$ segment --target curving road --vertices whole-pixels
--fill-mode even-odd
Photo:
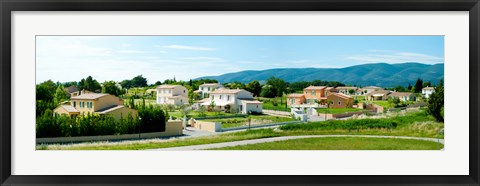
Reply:
[[[444,139],[428,138],[417,137],[397,136],[386,136],[364,135],[307,135],[303,136],[284,136],[278,137],[266,138],[247,140],[228,142],[208,144],[188,146],[174,147],[169,148],[153,149],[149,150],[167,151],[188,150],[201,150],[214,148],[218,148],[234,146],[243,145],[262,143],[287,140],[293,139],[308,138],[336,137],[353,137],[376,138],[386,138],[409,139],[421,140],[437,142],[444,144]]]

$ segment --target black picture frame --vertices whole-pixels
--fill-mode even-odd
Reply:
[[[340,184],[345,185],[426,185],[479,185],[479,136],[480,132],[478,120],[479,112],[479,74],[480,70],[479,59],[480,50],[479,29],[479,13],[480,9],[479,0],[142,0],[138,1],[130,0],[92,0],[88,1],[74,0],[0,0],[1,12],[0,39],[1,47],[0,54],[1,58],[0,93],[0,150],[0,184],[5,185],[52,185],[56,184],[95,185],[113,184],[118,185],[143,185],[150,184],[173,185],[320,185]],[[396,176],[392,175],[386,176],[371,175],[367,176],[255,176],[165,176],[73,176],[24,176],[11,174],[11,113],[12,80],[11,63],[11,11],[469,11],[469,82],[470,115],[469,122],[469,175],[459,176],[454,175],[448,176]]]

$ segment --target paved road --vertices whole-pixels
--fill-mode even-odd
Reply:
[[[430,141],[439,142],[444,144],[444,140],[442,139],[439,140],[435,138],[408,137],[402,136],[384,136],[362,135],[309,135],[307,136],[287,136],[267,138],[247,140],[230,142],[219,143],[199,145],[187,146],[167,148],[157,149],[150,149],[153,150],[166,151],[189,150],[201,150],[214,148],[218,148],[234,146],[261,143],[288,140],[292,139],[309,138],[333,137],[356,137],[379,138],[389,138],[406,139],[410,139]]]

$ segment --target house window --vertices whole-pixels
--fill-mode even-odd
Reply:
[[[311,95],[315,95],[316,93],[313,89],[311,92]]]
[[[214,95],[212,95],[212,101],[214,99]]]
[[[165,88],[163,91],[164,95],[166,92]]]
[[[173,90],[169,90],[168,93],[170,94],[172,91]]]
[[[80,103],[80,108],[84,108],[84,102],[82,100]]]
[[[185,93],[186,93],[186,90],[182,91]]]
[[[87,108],[92,108],[92,102],[87,102]]]
[[[338,101],[338,105],[341,105],[341,101]]]
[[[227,101],[231,100],[230,99],[230,95],[227,95]]]
[[[220,95],[219,97],[220,101],[222,99],[222,95]]]
[[[208,87],[208,91],[210,91],[210,87]]]
[[[325,92],[325,96],[328,96],[328,92],[326,90]]]
[[[256,104],[256,108],[259,108],[258,104],[257,106]]]
[[[76,107],[76,101],[73,102],[73,107],[77,108]]]

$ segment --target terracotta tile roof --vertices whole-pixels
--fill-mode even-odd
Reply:
[[[414,93],[408,92],[392,92],[388,95],[392,96],[396,96],[398,97],[401,96],[399,97],[404,96],[409,96],[413,94]]]
[[[70,105],[60,105],[60,107],[61,107],[67,111],[67,112],[72,113],[70,112],[79,113],[79,111],[72,106]]]
[[[77,92],[78,91],[78,87],[73,85],[65,88],[64,89],[65,91],[69,93]]]
[[[71,98],[72,99],[83,99],[90,100],[97,99],[101,97],[109,95],[110,94],[96,93],[84,93],[86,94],[82,94]]]
[[[330,95],[335,96],[336,96],[346,99],[350,99],[353,97],[339,93],[333,93]]]
[[[196,101],[199,103],[210,102],[210,98],[205,98],[201,100]]]
[[[326,86],[310,86],[308,87],[307,87],[303,90],[322,90],[326,88]]]
[[[126,107],[123,105],[113,105],[108,107],[95,111],[97,112],[94,113],[103,114],[107,114],[107,113],[118,109]]]
[[[286,97],[294,97],[294,98],[298,97],[302,97],[305,95],[303,94],[290,94]]]
[[[347,90],[354,89],[355,90],[359,88],[357,87],[352,87],[342,86],[338,86],[340,87],[336,87],[336,89],[343,90]]]
[[[242,89],[218,89],[214,91],[209,94],[235,94],[242,91],[246,91]]]
[[[201,85],[200,86],[200,87],[205,86],[223,86],[221,84],[217,83],[205,83]]]
[[[263,103],[257,100],[241,100],[241,102],[250,103],[257,104],[261,104]]]
[[[363,89],[383,89],[381,87],[373,86],[366,86],[368,87],[363,87]]]
[[[386,90],[380,89],[382,90],[373,91],[364,95],[369,96],[376,94],[386,94],[387,95],[392,91]]]
[[[161,88],[170,89],[177,87],[180,87],[182,85],[161,85],[157,86],[157,88]]]

